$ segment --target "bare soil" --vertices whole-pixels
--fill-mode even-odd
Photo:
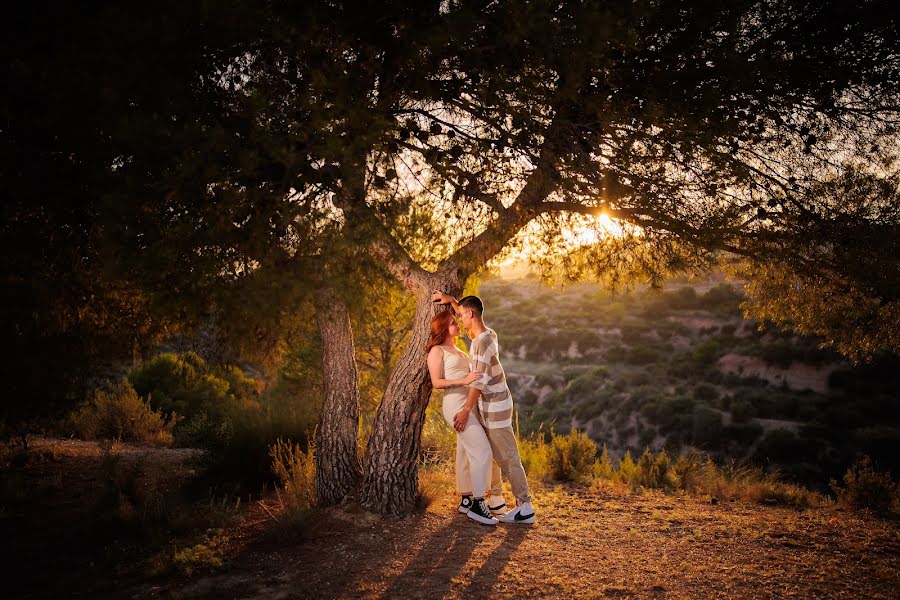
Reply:
[[[321,511],[303,539],[287,543],[246,545],[230,558],[221,572],[134,591],[137,598],[492,598],[522,597],[563,598],[649,597],[656,598],[894,598],[900,586],[900,528],[896,522],[877,520],[834,509],[799,510],[733,502],[712,504],[698,498],[669,496],[655,492],[636,495],[612,485],[590,488],[567,486],[541,489],[534,496],[540,519],[535,525],[480,526],[456,512],[456,497],[441,495],[424,512],[398,520],[385,520],[348,506]],[[264,520],[255,524],[258,534],[268,527]]]
[[[77,539],[79,515],[86,515],[84,490],[101,474],[95,461],[106,451],[76,443],[69,448],[57,445],[55,462],[2,472],[27,480],[62,472],[49,491],[32,485],[33,502],[21,497],[12,505],[8,493],[0,510],[6,587],[11,597],[160,598],[502,598],[513,597],[570,598],[894,598],[900,586],[900,523],[834,508],[800,510],[738,502],[711,502],[702,498],[648,492],[637,494],[613,485],[536,487],[534,502],[539,515],[536,525],[481,526],[457,513],[449,479],[437,477],[433,502],[420,512],[402,519],[386,519],[362,511],[352,503],[313,512],[299,533],[287,533],[276,495],[245,504],[240,524],[212,535],[210,544],[224,561],[220,567],[199,569],[190,576],[174,570],[148,574],[145,563],[102,562],[98,557],[111,555],[109,546],[93,550]],[[133,449],[124,454],[142,459],[157,457],[167,472],[190,478],[192,455],[183,451]]]

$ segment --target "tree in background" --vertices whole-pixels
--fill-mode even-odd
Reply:
[[[176,3],[124,10],[111,4],[41,3],[12,6],[5,18],[1,80],[5,91],[0,102],[0,171],[5,191],[0,229],[0,247],[3,251],[2,294],[4,308],[2,377],[8,385],[1,412],[9,425],[24,433],[37,418],[57,416],[84,397],[101,366],[142,354],[186,318],[190,302],[222,266],[213,256],[183,251],[135,224],[155,222],[160,230],[187,237],[204,230],[179,228],[174,211],[156,211],[148,199],[164,195],[169,173],[186,142],[208,126],[216,89],[196,73],[208,72],[213,53],[228,45],[242,24],[223,14],[198,28],[190,8]],[[189,31],[191,35],[162,35],[161,31]]]

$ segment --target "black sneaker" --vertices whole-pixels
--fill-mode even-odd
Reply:
[[[497,518],[493,517],[484,499],[480,499],[474,500],[473,505],[466,514],[470,518],[484,525],[496,525],[500,522]]]
[[[469,495],[463,495],[459,504],[458,508],[458,512],[462,514],[466,514],[473,505],[473,496]]]

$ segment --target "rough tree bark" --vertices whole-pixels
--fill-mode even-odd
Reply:
[[[431,318],[439,311],[448,309],[435,306],[430,299],[430,291],[436,288],[458,297],[463,287],[457,269],[448,268],[437,273],[417,272],[407,281],[410,288],[414,286],[417,300],[411,339],[390,376],[390,380],[377,412],[367,448],[361,498],[364,508],[386,515],[400,515],[409,513],[416,505],[418,490],[417,464],[425,412],[432,389],[426,366],[424,349],[428,339]]]
[[[317,311],[317,324],[322,342],[322,370],[324,389],[324,396],[319,423],[316,468],[317,502],[325,506],[336,504],[356,491],[362,474],[358,451],[359,405],[358,378],[350,320],[346,304],[332,288],[324,287],[321,291],[323,303],[329,309]]]
[[[374,240],[370,247],[377,258],[404,286],[416,295],[417,303],[409,344],[392,372],[388,386],[378,409],[367,447],[361,496],[362,505],[369,510],[387,515],[405,515],[415,508],[418,491],[417,463],[425,412],[432,388],[427,371],[424,349],[430,329],[430,319],[440,310],[430,302],[430,291],[436,288],[458,298],[467,278],[494,257],[513,236],[542,210],[541,204],[556,185],[555,172],[547,161],[533,172],[514,204],[503,212],[485,231],[442,263],[434,273],[426,271],[413,261],[386,229],[357,205],[355,215],[368,221]]]

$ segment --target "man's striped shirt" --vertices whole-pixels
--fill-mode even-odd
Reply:
[[[490,429],[502,428],[511,426],[512,422],[513,405],[511,393],[507,384],[505,374],[499,359],[499,346],[496,333],[491,329],[487,329],[472,341],[470,352],[470,359],[472,363],[472,370],[483,373],[479,380],[472,382],[470,386],[483,392],[479,398],[479,408],[486,427]]]

